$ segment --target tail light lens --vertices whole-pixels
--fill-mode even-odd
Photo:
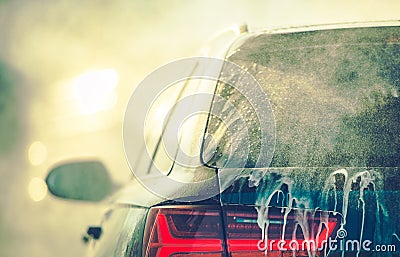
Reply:
[[[308,256],[308,249],[300,248],[306,243],[312,241],[319,250],[312,250],[316,256],[322,255],[322,242],[335,234],[340,225],[340,215],[331,212],[298,210],[294,209],[287,213],[286,209],[272,207],[268,208],[268,228],[266,228],[267,241],[263,240],[263,235],[258,223],[258,214],[255,208],[247,206],[223,207],[222,212],[220,207],[200,206],[165,206],[151,209],[147,220],[144,240],[143,257],[223,257],[226,251],[233,257],[245,257],[250,256],[259,257],[265,257],[267,250],[269,256],[293,256],[293,252],[289,246],[294,243],[300,247],[296,251],[296,256]],[[267,242],[266,251],[260,249],[260,242]],[[309,235],[306,241],[301,230],[306,230]],[[300,217],[302,221],[302,226],[298,226]]]
[[[269,256],[309,256],[308,251],[315,253],[315,256],[321,256],[325,253],[324,242],[331,236],[336,237],[336,233],[340,226],[341,216],[333,212],[319,211],[308,211],[300,209],[293,209],[289,210],[284,208],[270,207],[264,212],[267,216],[268,226],[265,226],[265,238],[258,222],[258,214],[255,207],[248,207],[238,206],[236,207],[225,207],[226,233],[228,251],[232,257],[251,256],[261,256],[265,257],[267,251]],[[304,234],[309,234],[305,240]],[[292,254],[295,250],[295,255]]]
[[[143,248],[145,257],[181,257],[185,256],[198,257],[222,257],[224,250],[224,242],[222,233],[223,229],[221,226],[221,214],[219,209],[208,206],[204,207],[196,206],[188,207],[169,207],[151,208],[146,225],[146,231],[144,239],[145,244]]]

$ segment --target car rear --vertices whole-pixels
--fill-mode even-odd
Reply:
[[[211,147],[207,141],[202,145],[203,156],[209,156],[205,165],[216,170],[219,175],[220,194],[209,201],[189,203],[170,202],[151,208],[148,214],[143,245],[143,257],[183,256],[204,257],[230,256],[234,257],[251,256],[398,256],[400,249],[400,225],[398,215],[400,211],[400,43],[400,27],[372,26],[368,27],[307,31],[292,33],[260,33],[249,36],[226,58],[247,70],[259,81],[267,95],[273,110],[276,127],[276,141],[271,160],[260,162],[256,159],[264,155],[262,127],[269,124],[255,121],[263,107],[252,106],[232,84],[241,79],[236,76],[230,76],[232,83],[218,83],[215,94],[228,100],[241,115],[229,115],[230,109],[214,101],[212,108],[226,112],[225,117],[242,118],[248,126],[250,135],[246,140],[247,145],[241,145],[243,139],[237,129],[225,134],[220,132],[221,123],[214,117],[209,117],[205,134],[213,136],[218,147]],[[231,152],[232,139],[245,149],[249,148],[244,163],[240,151]]]

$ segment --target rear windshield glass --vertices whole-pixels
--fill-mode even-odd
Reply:
[[[400,165],[400,27],[381,27],[331,30],[285,34],[263,34],[251,37],[227,59],[251,73],[259,82],[269,99],[275,117],[276,127],[276,146],[270,167],[395,167]],[[213,134],[218,146],[210,162],[216,166],[223,167],[229,148],[228,134],[220,133],[221,121],[211,116],[207,128],[207,134]],[[225,98],[239,110],[250,125],[254,119],[253,115],[246,111],[245,99],[233,88],[227,84],[218,83],[216,94]],[[255,121],[250,130],[250,147],[254,156],[248,157],[246,167],[253,167],[261,146],[258,126],[264,126]],[[238,159],[245,158],[236,153]],[[232,80],[241,79],[232,76]]]

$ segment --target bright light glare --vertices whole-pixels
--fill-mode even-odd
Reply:
[[[36,202],[43,200],[47,194],[47,186],[43,179],[36,177],[35,177],[31,179],[28,186],[28,192],[31,199]]]
[[[88,71],[75,78],[72,83],[74,95],[76,98],[80,114],[88,115],[103,111],[112,109],[115,105],[117,101],[117,95],[115,90],[117,85],[119,81],[119,76],[117,72],[113,69],[105,69],[101,70],[94,70]]]

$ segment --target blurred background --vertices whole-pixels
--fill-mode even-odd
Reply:
[[[180,1],[142,0],[86,1],[49,0],[0,0],[0,257],[15,256],[83,256],[85,248],[81,236],[89,224],[96,225],[104,206],[56,199],[48,194],[44,180],[50,167],[59,161],[71,158],[82,159],[96,157],[105,163],[117,183],[126,183],[132,176],[125,159],[122,143],[122,123],[125,106],[136,85],[149,73],[159,66],[179,58],[189,57],[202,54],[201,49],[211,44],[216,35],[224,36],[228,28],[247,23],[250,29],[308,24],[357,21],[400,19],[400,2],[395,0],[331,1],[314,0],[244,1],[233,0],[217,1],[208,0]]]

